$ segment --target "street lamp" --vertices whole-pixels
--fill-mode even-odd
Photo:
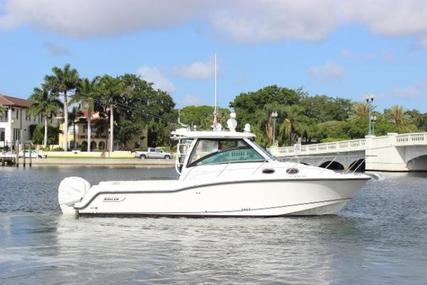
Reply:
[[[276,124],[276,120],[278,116],[278,113],[275,111],[274,110],[271,114],[271,116],[273,120],[273,146],[277,145],[275,143]]]
[[[372,126],[372,135],[375,135],[375,123],[377,119],[378,118],[374,115],[375,116],[371,116],[370,119]]]
[[[366,101],[368,106],[368,135],[372,135],[371,115],[371,110],[372,112],[373,106],[374,96],[372,95],[367,95],[365,98]]]

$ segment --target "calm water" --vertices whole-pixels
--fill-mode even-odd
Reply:
[[[93,183],[103,180],[121,180],[176,177],[173,169],[52,168],[37,168],[28,169],[0,168],[0,284],[190,284],[194,283],[263,284],[283,283],[288,284],[427,284],[427,174],[382,174],[382,179],[368,183],[350,204],[337,216],[328,217],[248,219],[226,218],[195,219],[181,218],[84,218],[76,219],[62,217],[59,211],[56,190],[61,178],[73,175],[81,176]]]

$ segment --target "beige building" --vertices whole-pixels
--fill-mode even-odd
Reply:
[[[68,128],[68,142],[70,150],[77,149],[87,150],[88,139],[87,116],[87,112],[83,112],[82,116],[81,116],[75,121],[74,125],[69,123]],[[105,133],[103,134],[97,135],[97,129],[96,125],[99,120],[106,120],[100,117],[98,113],[93,113],[91,121],[91,151],[104,151],[107,149],[107,145],[108,139]],[[64,138],[63,133],[64,124],[62,122],[59,129],[63,132],[59,134],[59,145],[62,146],[64,142]]]
[[[68,128],[68,142],[70,150],[87,150],[88,139],[87,116],[87,112],[83,112],[82,116],[77,119],[74,124],[69,123]],[[93,113],[91,121],[91,151],[108,151],[108,142],[109,138],[105,130],[98,134],[97,125],[100,126],[99,122],[103,120],[105,121],[105,127],[108,128],[109,126],[108,118],[101,117],[99,113]],[[147,147],[147,130],[145,129],[142,135],[143,139],[139,142],[141,147]],[[63,130],[63,122],[60,126],[60,130],[62,131],[59,136],[59,145],[62,146],[64,141]],[[117,149],[116,144],[113,149]]]

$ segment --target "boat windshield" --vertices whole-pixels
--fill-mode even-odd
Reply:
[[[241,139],[199,139],[193,151],[189,160],[189,166],[212,164],[243,162],[265,161],[264,157],[260,154],[243,140]]]
[[[272,160],[276,160],[278,159],[274,156],[268,151],[263,147],[258,144],[254,141],[251,142],[256,145],[260,150]]]

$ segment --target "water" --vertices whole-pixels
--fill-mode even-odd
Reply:
[[[382,174],[381,180],[369,182],[338,216],[298,218],[202,218],[198,219],[176,218],[87,218],[74,219],[61,216],[57,202],[57,187],[61,178],[73,175],[81,176],[93,183],[103,180],[121,180],[176,177],[173,169],[111,168],[71,168],[37,167],[30,169],[0,168],[0,284],[213,284],[278,284],[427,284],[427,174]]]

